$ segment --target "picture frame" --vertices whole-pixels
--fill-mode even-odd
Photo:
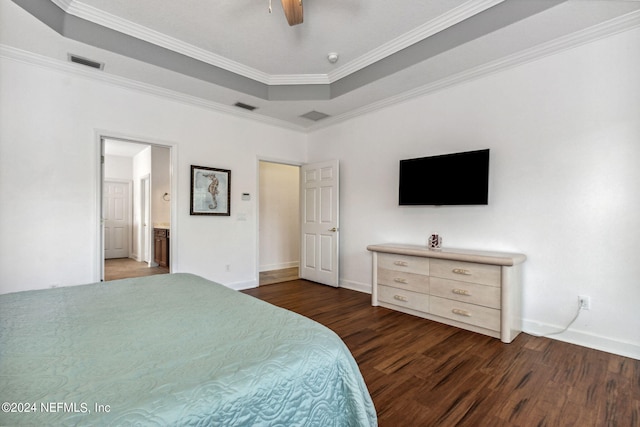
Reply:
[[[210,167],[191,165],[191,178],[190,215],[199,215],[230,216],[231,188],[231,171],[229,170]]]

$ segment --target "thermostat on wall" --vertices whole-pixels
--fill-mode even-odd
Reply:
[[[243,201],[247,201],[251,200],[251,198],[250,193],[242,193],[242,199]]]

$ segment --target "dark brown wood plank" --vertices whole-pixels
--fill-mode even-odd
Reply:
[[[496,339],[379,307],[370,306],[370,295],[339,288],[333,288],[302,280],[296,280],[248,290],[243,292],[313,319],[335,331],[347,344],[359,365],[376,407],[381,427],[414,426],[620,426],[640,427],[640,361],[549,339],[520,334],[511,344],[505,344]]]

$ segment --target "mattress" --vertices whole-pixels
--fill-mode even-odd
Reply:
[[[0,390],[2,405],[0,425],[136,425],[169,426],[377,426],[375,409],[358,367],[344,342],[331,330],[307,318],[191,274],[171,274],[60,288],[0,295]]]

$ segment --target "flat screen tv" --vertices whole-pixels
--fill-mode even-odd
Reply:
[[[480,150],[411,159],[400,160],[399,171],[399,205],[488,205],[489,155],[489,149]]]

